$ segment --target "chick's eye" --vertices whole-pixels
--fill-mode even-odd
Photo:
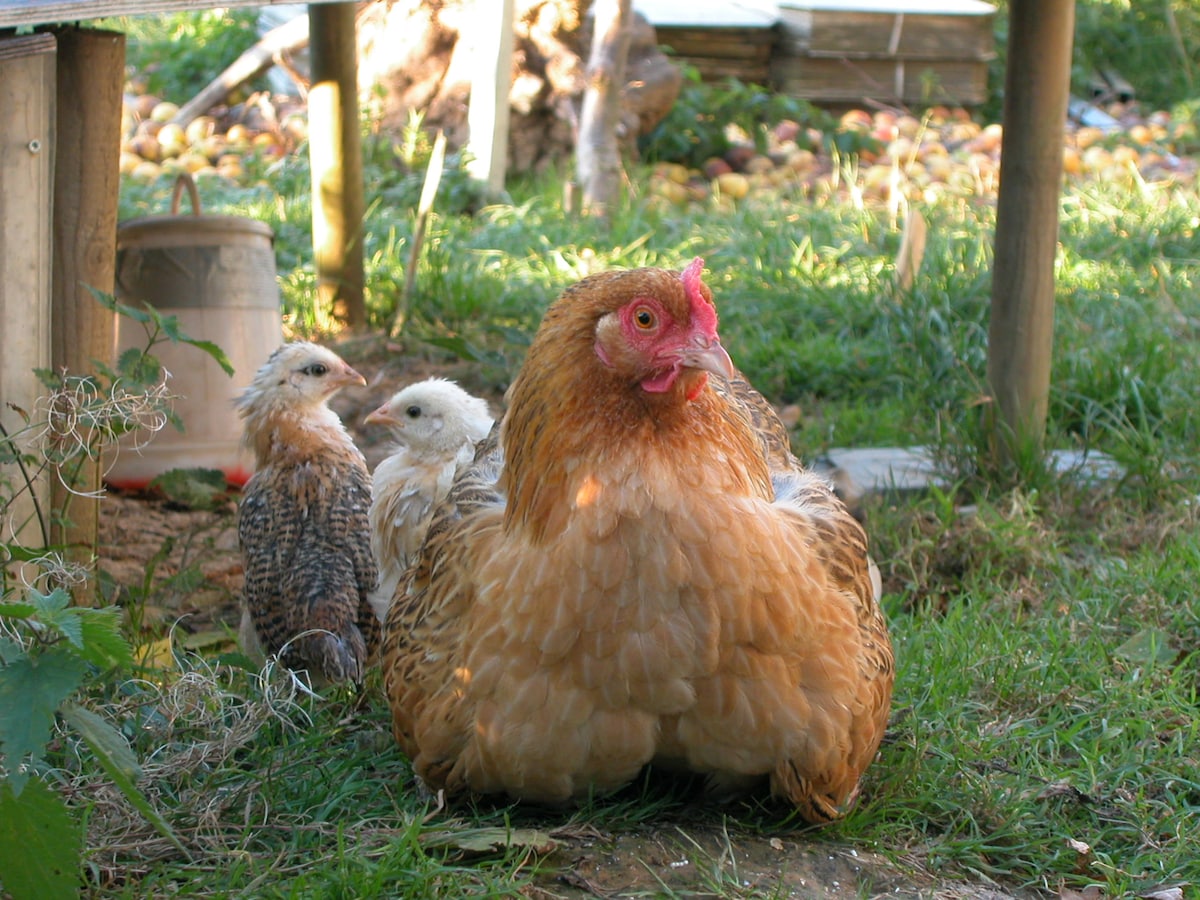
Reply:
[[[414,419],[418,418],[421,414],[421,408],[416,405],[409,405],[405,411],[406,415]]]
[[[312,364],[302,369],[301,372],[306,375],[320,377],[328,373],[328,368],[325,364],[315,363],[317,364]]]
[[[634,321],[639,329],[644,330],[649,330],[655,327],[657,323],[657,319],[652,311],[644,307],[636,310],[634,314]]]

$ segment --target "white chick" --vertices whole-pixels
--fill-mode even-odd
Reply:
[[[379,463],[373,474],[371,502],[368,515],[371,548],[380,573],[379,587],[367,597],[380,620],[384,620],[399,580],[421,547],[434,505],[447,494],[458,466],[472,461],[476,444],[486,436],[494,423],[486,402],[445,379],[433,378],[405,387],[364,419],[365,423],[388,425],[398,445],[394,452]]]

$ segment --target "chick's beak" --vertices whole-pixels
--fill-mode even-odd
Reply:
[[[339,387],[352,385],[365,386],[367,382],[364,376],[348,365],[346,365],[343,371],[336,373],[335,378]]]
[[[681,357],[682,366],[703,370],[728,379],[734,377],[735,369],[731,359],[716,337],[710,339],[702,335],[696,335],[685,349]]]
[[[390,413],[389,407],[386,403],[370,413],[364,419],[364,424],[378,424],[387,425],[394,424],[397,422]]]

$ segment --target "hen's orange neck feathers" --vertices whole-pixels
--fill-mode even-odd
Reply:
[[[727,411],[707,385],[709,373],[730,377],[734,369],[717,336],[717,314],[708,288],[699,280],[703,261],[697,260],[682,273],[650,268],[590,276],[573,286],[549,307],[519,375],[511,387],[502,437],[506,460],[502,486],[508,494],[507,521],[525,523],[539,540],[552,535],[591,471],[610,473],[636,469],[637,461],[623,458],[653,444],[678,468],[695,467],[708,448],[729,443],[731,433],[747,452],[732,451],[732,458],[751,460],[747,469],[722,473],[742,485],[747,492],[770,496],[770,477],[758,440],[748,421],[726,421]]]

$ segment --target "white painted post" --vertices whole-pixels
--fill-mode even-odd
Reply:
[[[472,43],[472,83],[468,114],[469,137],[467,149],[474,158],[467,168],[473,178],[483,183],[488,196],[496,196],[503,190],[507,163],[507,148],[509,128],[509,101],[513,48],[514,0],[476,0],[473,28],[467,39]]]

